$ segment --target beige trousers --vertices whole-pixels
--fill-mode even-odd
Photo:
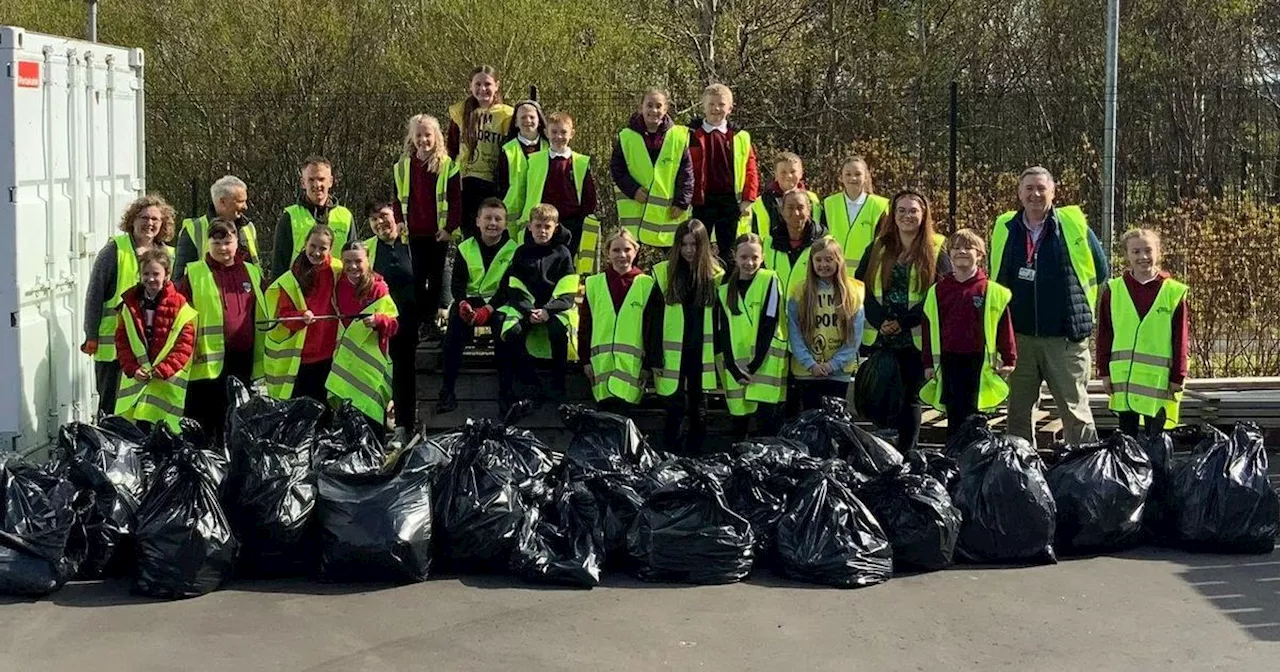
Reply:
[[[1023,437],[1035,445],[1035,434],[1032,419],[1039,402],[1041,383],[1046,382],[1056,404],[1058,413],[1063,420],[1065,439],[1072,444],[1096,442],[1098,438],[1091,410],[1088,403],[1087,385],[1091,372],[1091,357],[1088,340],[1076,344],[1063,337],[1040,337],[1016,334],[1017,364],[1009,379],[1010,393],[1008,405],[1008,430],[1010,434]]]

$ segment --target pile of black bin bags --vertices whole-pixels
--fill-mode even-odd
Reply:
[[[1209,427],[1176,437],[1164,434],[1144,443],[1118,433],[1101,443],[1061,448],[1049,470],[1026,441],[992,432],[986,418],[972,418],[942,450],[922,449],[903,455],[883,439],[856,426],[844,402],[833,398],[790,421],[777,436],[734,445],[733,451],[694,459],[655,452],[630,419],[572,404],[559,409],[573,438],[562,454],[514,424],[528,409],[518,404],[503,421],[470,420],[454,431],[392,446],[350,405],[330,412],[313,400],[278,401],[252,395],[233,382],[225,442],[211,446],[197,424],[184,420],[177,432],[162,426],[147,434],[120,418],[63,426],[52,461],[37,465],[14,455],[0,455],[0,594],[44,596],[72,581],[127,576],[139,594],[169,599],[202,596],[233,578],[310,577],[332,582],[418,582],[438,573],[506,573],[534,583],[590,588],[608,571],[629,573],[644,581],[713,584],[735,582],[764,569],[806,583],[851,588],[884,583],[895,574],[942,570],[955,562],[1033,564],[1056,562],[1057,554],[1106,553],[1153,542],[1207,552],[1264,553],[1272,551],[1280,522],[1280,501],[1267,482],[1267,457],[1258,427],[1241,423],[1229,436]],[[1174,461],[1174,441],[1196,445],[1190,456]]]

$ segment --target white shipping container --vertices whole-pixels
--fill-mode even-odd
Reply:
[[[0,448],[26,453],[40,453],[54,441],[61,423],[92,420],[97,404],[92,359],[78,351],[84,339],[83,314],[85,290],[95,256],[115,230],[126,207],[145,190],[143,52],[25,31],[21,28],[0,26],[0,161],[0,372]]]

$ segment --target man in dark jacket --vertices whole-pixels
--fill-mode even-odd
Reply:
[[[174,281],[182,279],[187,264],[204,258],[208,248],[208,232],[212,221],[220,218],[234,225],[238,236],[237,247],[241,256],[249,263],[258,264],[258,243],[256,226],[246,215],[248,207],[247,185],[240,179],[231,175],[226,175],[214,182],[210,189],[211,202],[205,216],[185,220],[177,235]]]
[[[349,239],[354,239],[354,223],[352,213],[345,207],[334,202],[331,191],[334,184],[332,164],[323,157],[313,156],[305,160],[301,172],[301,193],[296,204],[287,207],[278,219],[275,238],[272,268],[273,277],[278,277],[288,272],[305,245],[306,233],[316,224],[325,224],[335,233],[331,253],[335,257],[340,257],[341,249]]]
[[[1098,440],[1087,396],[1087,384],[1091,371],[1088,340],[1094,328],[1097,287],[1110,276],[1107,256],[1098,238],[1089,228],[1079,207],[1054,207],[1054,179],[1047,169],[1037,166],[1023,171],[1018,188],[1022,209],[998,217],[992,239],[991,276],[1013,292],[1009,308],[1014,327],[1018,357],[1016,369],[1010,377],[1009,432],[1034,443],[1033,413],[1038,403],[1041,383],[1047,383],[1064,424],[1066,441],[1076,444]]]

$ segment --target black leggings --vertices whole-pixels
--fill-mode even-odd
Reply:
[[[551,372],[550,387],[553,394],[564,395],[568,350],[568,333],[566,325],[553,315],[550,320],[541,325],[531,325],[526,318],[520,320],[519,327],[507,335],[501,335],[501,324],[496,328],[499,335],[495,346],[499,370],[499,395],[502,401],[511,401],[516,399],[514,382],[518,376],[536,389],[542,389],[538,382],[535,358],[527,352],[526,339],[531,329],[546,326],[551,354]]]
[[[694,456],[702,454],[706,435],[707,416],[704,392],[701,387],[701,370],[694,372],[681,372],[676,393],[666,398],[667,405],[663,433],[663,448],[674,453]],[[687,419],[687,428],[682,446],[680,439],[681,424]]]
[[[461,228],[464,238],[474,237],[478,234],[477,217],[480,205],[485,199],[490,197],[503,198],[505,194],[499,193],[498,185],[494,182],[475,177],[466,177],[461,180],[462,217]]]
[[[691,216],[702,221],[707,229],[709,236],[713,236],[717,249],[717,254],[726,269],[732,269],[733,252],[732,248],[737,236],[737,228],[740,217],[737,198],[732,194],[706,194],[704,205],[695,205]]]
[[[99,362],[95,361],[94,365],[96,389],[99,395],[99,413],[104,416],[115,414],[117,395],[121,377],[121,370],[118,360]]]
[[[228,408],[227,381],[232,375],[247,387],[250,385],[253,363],[253,353],[226,351],[222,374],[215,379],[190,382],[188,389],[184,415],[197,421],[211,440],[217,441],[222,437]]]
[[[436,308],[440,305],[441,295],[444,290],[443,277],[450,247],[450,241],[440,242],[429,236],[414,236],[409,239],[410,252],[412,257],[415,289],[421,299],[419,305],[421,312],[432,317]],[[418,332],[417,319],[414,319],[414,332]],[[405,331],[403,319],[398,334]]]
[[[1137,413],[1128,411],[1121,411],[1116,413],[1119,425],[1118,429],[1123,433],[1140,440],[1144,438],[1154,437],[1164,431],[1164,426],[1166,419],[1166,411],[1162,408],[1155,417],[1143,416]],[[1145,431],[1145,435],[1140,432],[1139,428],[1140,424]]]
[[[744,416],[732,416],[732,423],[733,427],[732,436],[735,441],[741,441],[746,440],[752,436],[776,436],[781,427],[782,414],[780,405],[771,403],[758,403],[756,411],[752,414]],[[757,420],[757,428],[754,434],[750,431],[750,422],[753,417]]]
[[[398,330],[389,342],[388,351],[392,364],[392,389],[397,427],[412,433],[416,427],[417,397],[416,356],[419,334],[418,324],[419,320],[415,310],[400,314],[398,321]]]
[[[291,398],[295,399],[304,397],[308,397],[316,400],[327,406],[327,397],[326,382],[332,366],[332,358],[308,364],[302,363],[295,378],[293,393]]]
[[[821,407],[821,401],[825,396],[837,397],[843,400],[847,399],[850,382],[831,379],[819,379],[815,380],[802,380],[796,383],[795,388],[799,394],[802,411]]]
[[[985,354],[957,354],[941,353],[941,361],[943,380],[941,393],[947,416],[947,437],[955,435],[969,417],[978,412],[978,401],[981,379],[981,372],[986,358]]]
[[[920,351],[913,347],[907,347],[892,350],[896,360],[904,389],[904,401],[902,410],[895,424],[898,431],[897,447],[900,452],[904,453],[914,448],[918,442],[921,419],[921,405],[919,393],[924,381],[924,368]]]

